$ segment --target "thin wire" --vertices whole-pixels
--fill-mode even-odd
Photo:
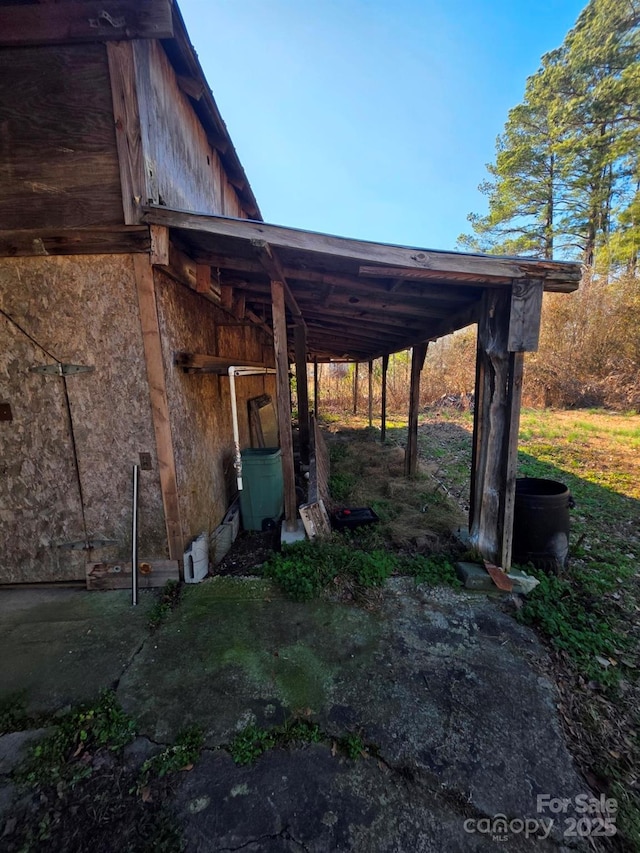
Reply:
[[[85,512],[84,500],[74,428],[73,418],[67,384],[67,380],[63,373],[61,375],[66,409],[68,418],[72,451],[74,464],[80,499],[80,505],[85,543],[86,550],[89,550],[89,540]],[[0,313],[24,335],[29,340],[46,355],[61,366],[62,362],[45,348],[14,319],[0,307]]]

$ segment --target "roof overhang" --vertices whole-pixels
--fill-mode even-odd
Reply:
[[[475,322],[484,290],[518,285],[521,293],[529,287],[568,293],[577,289],[582,272],[578,263],[446,252],[369,242],[300,230],[251,220],[197,214],[155,206],[144,208],[143,222],[168,227],[173,240],[198,263],[211,266],[220,286],[231,286],[243,293],[248,307],[269,324],[271,305],[270,280],[282,280],[288,291],[287,305],[293,321],[306,323],[308,352],[312,358],[364,361],[435,339]]]

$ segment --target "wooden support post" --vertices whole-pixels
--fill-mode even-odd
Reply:
[[[169,229],[163,226],[149,225],[150,239],[150,257],[152,265],[168,266],[170,262],[170,250]]]
[[[314,414],[316,422],[319,414],[319,379],[318,362],[316,357],[314,360]]]
[[[304,464],[308,464],[309,460],[310,435],[308,385],[307,374],[307,348],[306,327],[301,323],[296,323],[294,329],[294,340],[295,350],[298,415],[301,460]]]
[[[405,460],[405,476],[411,476],[415,475],[417,468],[418,449],[417,444],[418,413],[419,409],[420,376],[426,355],[428,343],[422,343],[413,347],[412,352],[410,388],[410,401],[408,421],[408,433]]]
[[[382,356],[382,378],[381,401],[381,442],[384,443],[386,439],[386,426],[387,404],[387,376],[389,361],[389,353]]]
[[[295,473],[291,422],[289,366],[284,291],[283,283],[275,280],[271,284],[275,360],[276,372],[276,398],[283,470],[285,515],[285,529],[289,531],[295,530],[297,525],[297,515],[295,481]]]
[[[159,473],[168,543],[169,559],[181,561],[183,557],[183,541],[179,506],[177,480],[166,386],[152,265],[147,255],[135,254],[133,258],[145,358],[151,405],[151,411],[155,435]]]
[[[357,361],[354,364],[353,393],[353,414],[357,416],[358,410],[358,378],[359,366]]]
[[[370,429],[373,424],[373,408],[372,410],[373,402],[373,361],[369,359],[368,366],[368,424]]]
[[[509,570],[511,563],[518,435],[523,373],[523,348],[537,343],[540,305],[535,286],[533,290],[532,307],[529,320],[524,323],[519,316],[514,322],[514,308],[522,304],[522,294],[503,289],[488,290],[484,293],[478,331],[470,510],[470,535],[472,544],[486,560]],[[518,346],[518,352],[510,351],[510,346]],[[519,333],[514,336],[514,323]]]

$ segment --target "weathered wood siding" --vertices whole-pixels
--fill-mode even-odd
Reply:
[[[190,104],[189,99],[180,89],[174,72],[159,42],[150,40],[140,40],[133,43],[134,51],[142,147],[147,185],[147,198],[153,203],[190,211],[239,217],[245,216],[235,190],[228,180],[217,153],[210,145],[205,132]]]
[[[272,347],[265,346],[264,333],[254,326],[220,325],[230,321],[230,316],[203,298],[196,297],[193,293],[158,270],[155,276],[159,318],[162,335],[167,387],[183,530],[186,539],[214,529],[220,522],[235,493],[235,473],[233,467],[233,447],[229,382],[228,377],[209,374],[186,374],[173,364],[176,351],[198,352],[227,357],[240,364],[246,361],[263,363],[263,351],[268,352],[272,363]],[[239,377],[236,382],[241,442],[241,447],[250,446],[247,399],[265,393],[275,394],[274,376]]]
[[[66,228],[121,223],[123,218],[112,103],[105,44],[83,44],[79,45],[6,49],[0,50],[0,229]]]
[[[85,560],[119,559],[130,554],[131,492],[131,469],[143,451],[151,454],[152,470],[141,472],[140,505],[140,553],[143,558],[165,558],[166,538],[135,285],[131,256],[91,256],[2,259],[0,263],[0,400],[10,404],[14,420],[0,422],[0,454],[2,477],[0,492],[0,582],[83,579]],[[87,553],[56,548],[59,542],[84,539],[84,527],[63,378],[30,373],[31,365],[55,364],[55,360],[94,367],[94,371],[66,378],[88,538],[115,539],[119,545]]]

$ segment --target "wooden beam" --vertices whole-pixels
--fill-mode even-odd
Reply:
[[[368,366],[368,424],[370,429],[373,424],[373,412],[372,408],[373,400],[373,361],[369,359]]]
[[[360,265],[359,270],[359,276],[364,278],[385,279],[394,279],[391,288],[387,288],[389,293],[395,292],[403,285],[409,282],[426,282],[446,278],[448,284],[454,285],[458,283],[470,287],[487,287],[487,274],[478,272],[449,271],[448,273],[439,269],[428,269],[367,265]],[[491,285],[510,285],[512,280],[508,275],[501,275],[497,273],[491,277]]]
[[[512,290],[510,318],[508,336],[508,351],[515,352],[536,351],[538,347],[540,331],[543,289],[544,282],[541,280],[522,282],[514,282]]]
[[[211,287],[211,268],[207,265],[198,263],[196,266],[196,285],[195,290],[199,293],[204,294],[209,292]]]
[[[230,311],[233,305],[233,287],[225,285],[221,285],[221,296],[220,303],[222,307]]]
[[[294,325],[294,336],[296,371],[296,382],[298,406],[298,415],[301,461],[305,464],[309,463],[310,441],[310,427],[307,370],[307,351],[306,328],[299,323]]]
[[[517,456],[517,442],[522,384],[523,354],[508,352],[511,305],[511,294],[504,290],[489,290],[484,297],[478,333],[472,465],[472,490],[470,504],[470,538],[472,544],[486,560],[501,566],[506,570],[510,569]]]
[[[524,356],[522,352],[509,354],[509,382],[507,398],[507,433],[505,440],[504,507],[499,531],[500,551],[500,560],[499,565],[507,570],[511,567],[513,540],[513,531],[518,455],[518,443],[524,368]]]
[[[382,357],[382,378],[381,401],[381,442],[384,443],[386,439],[386,426],[387,404],[387,377],[389,361],[389,354],[384,354]]]
[[[138,254],[133,257],[144,352],[151,405],[151,411],[155,435],[158,464],[170,560],[183,561],[183,538],[180,515],[176,469],[164,368],[152,264],[147,256]]]
[[[82,2],[65,2],[30,5],[17,4],[0,6],[0,47],[19,47],[33,45],[47,45],[143,38],[160,39],[173,37],[172,3],[168,0],[86,0]]]
[[[141,215],[141,205],[146,202],[146,173],[142,151],[140,119],[137,92],[133,46],[130,41],[111,42],[107,46],[107,53],[111,86],[124,218],[125,225],[139,224]],[[28,5],[21,8],[33,8]]]
[[[319,414],[319,397],[320,393],[319,386],[319,379],[318,360],[316,357],[314,360],[314,415],[316,422]]]
[[[54,256],[89,254],[114,254],[149,253],[151,245],[148,225],[129,228],[119,226],[110,228],[73,229],[68,231],[42,230],[0,231],[0,257],[22,257],[47,255]]]
[[[259,369],[267,369],[266,365],[256,362],[252,362],[241,359],[233,359],[202,353],[179,352],[175,354],[174,364],[188,373],[211,373],[223,375],[228,373],[228,368],[237,365]]]
[[[261,240],[251,240],[251,243],[257,251],[259,260],[271,280],[278,280],[282,282],[284,289],[286,303],[293,317],[300,322],[304,322],[302,313],[290,287],[279,259],[277,255],[267,241]]]
[[[271,247],[311,252],[331,257],[349,258],[359,261],[362,265],[379,264],[387,267],[432,270],[446,275],[459,273],[485,278],[484,286],[488,286],[495,277],[513,279],[538,276],[537,270],[543,272],[543,277],[551,279],[557,276],[559,285],[565,278],[568,289],[581,278],[580,264],[565,262],[540,262],[530,259],[513,259],[408,248],[362,241],[288,228],[256,221],[173,211],[163,206],[153,205],[145,208],[144,221],[205,233],[242,239],[266,241]]]
[[[169,248],[169,229],[161,226],[149,225],[151,242],[150,253],[150,260],[153,265],[158,265],[165,266],[169,264],[170,251]]]
[[[354,363],[353,386],[353,414],[357,415],[358,413],[359,394],[358,396],[359,365],[357,361]]]
[[[289,370],[284,286],[281,281],[271,281],[274,340],[274,349],[276,369],[276,407],[278,414],[279,431],[283,470],[285,514],[285,528],[289,531],[295,530],[297,525],[297,506],[295,484],[295,473],[291,421]]]
[[[420,386],[420,377],[427,351],[428,343],[422,343],[413,347],[412,351],[409,407],[407,444],[405,458],[405,476],[415,476],[417,468],[418,450],[417,440]]]

